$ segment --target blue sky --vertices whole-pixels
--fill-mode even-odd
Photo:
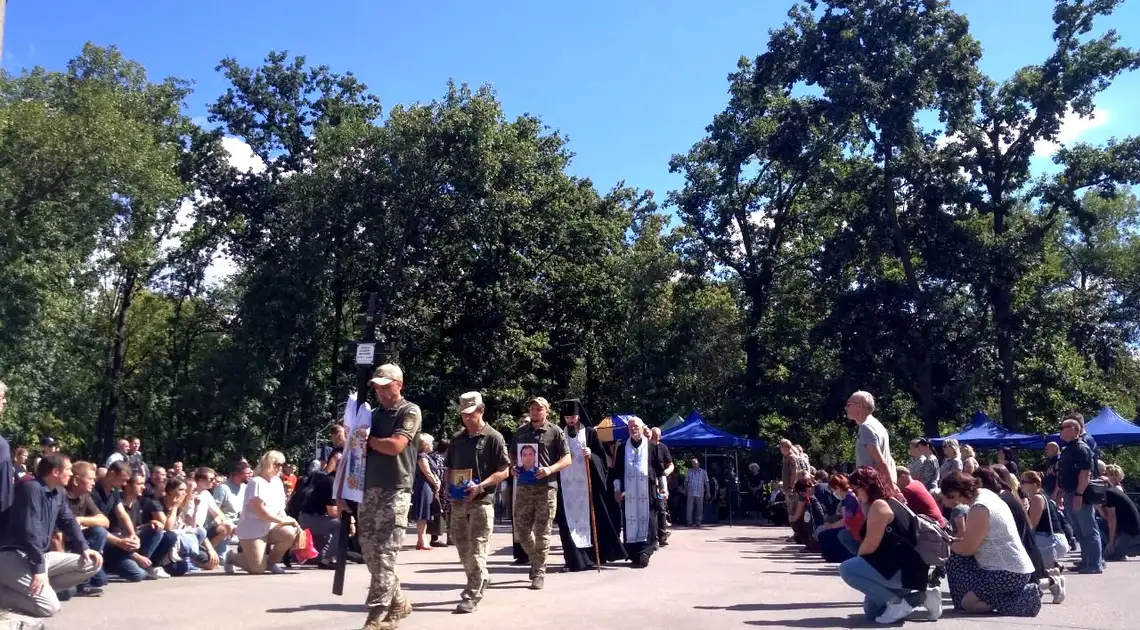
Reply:
[[[59,69],[88,42],[118,46],[157,77],[171,75],[196,80],[196,92],[190,102],[190,115],[200,115],[226,86],[214,69],[220,59],[231,55],[246,65],[257,65],[268,50],[287,50],[338,71],[354,71],[386,104],[428,101],[443,94],[448,78],[475,85],[492,83],[509,114],[532,113],[566,134],[577,157],[571,171],[592,178],[603,191],[624,178],[629,185],[656,190],[659,198],[680,182],[667,171],[669,155],[687,150],[726,101],[726,78],[740,55],[754,56],[764,50],[768,29],[782,24],[791,0],[649,0],[554,2],[507,0],[494,2],[325,0],[317,3],[292,0],[200,0],[176,2],[148,0],[9,0],[3,67],[11,71],[36,64]],[[1051,3],[1046,0],[959,0],[954,7],[970,16],[973,33],[985,47],[984,69],[1003,78],[1019,66],[1042,60],[1051,48]],[[1097,103],[1101,111],[1096,124],[1070,125],[1067,136],[1091,141],[1140,132],[1136,103],[1140,95],[1140,75],[1122,77]],[[1128,45],[1140,47],[1140,0],[1129,0],[1111,20]]]

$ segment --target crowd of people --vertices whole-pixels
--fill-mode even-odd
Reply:
[[[338,425],[300,480],[279,451],[264,452],[255,466],[240,458],[224,477],[206,466],[185,472],[180,461],[167,468],[146,464],[138,438],[121,439],[103,465],[69,459],[50,436],[43,438],[37,459],[0,441],[0,606],[33,617],[51,617],[71,597],[98,596],[113,576],[127,582],[164,579],[202,571],[282,574],[291,559],[331,570],[340,544],[342,516],[347,515],[349,557],[368,566],[371,576],[364,630],[392,630],[413,611],[395,573],[405,531],[414,523],[419,551],[455,546],[467,578],[456,613],[476,612],[490,579],[487,564],[497,498],[509,507],[516,563],[529,566],[530,589],[544,589],[554,524],[558,525],[565,572],[622,562],[643,569],[667,543],[673,523],[700,527],[708,506],[717,509],[718,485],[733,484],[736,474],[710,476],[694,457],[684,475],[675,475],[673,457],[657,430],[632,417],[627,440],[615,440],[592,426],[578,400],[563,401],[556,424],[550,403],[540,396],[531,399],[518,427],[506,438],[485,421],[482,394],[470,391],[458,399],[463,428],[443,441],[421,431],[420,408],[403,397],[403,373],[396,365],[384,365],[371,380],[379,406],[362,409],[360,426]],[[1066,597],[1065,572],[1101,573],[1105,563],[1140,553],[1140,512],[1122,488],[1123,470],[1103,463],[1079,413],[1067,415],[1059,427],[1062,444],[1048,443],[1041,471],[1020,469],[1016,451],[1001,449],[994,464],[982,464],[968,447],[946,439],[939,459],[929,439],[911,440],[909,465],[897,465],[870,393],[856,391],[846,405],[846,415],[859,426],[853,471],[815,469],[803,449],[783,439],[781,477],[771,502],[756,500],[753,506],[787,520],[793,541],[839,565],[839,577],[864,596],[864,612],[879,623],[897,623],[922,607],[933,620],[942,615],[944,580],[954,607],[964,612],[1036,617],[1046,594],[1059,605]],[[749,495],[756,495],[761,470],[750,465]],[[1077,547],[1081,561],[1066,569],[1062,560]],[[0,413],[8,390],[0,383]]]
[[[123,438],[102,465],[70,458],[50,435],[41,438],[39,455],[29,461],[29,448],[13,449],[0,437],[0,608],[33,618],[52,617],[70,597],[98,597],[113,577],[128,582],[163,579],[219,569],[232,574],[238,569],[251,574],[280,573],[294,560],[291,551],[304,550],[309,563],[331,569],[339,522],[332,481],[344,442],[341,426],[300,487],[295,470],[280,451],[267,451],[253,467],[244,457],[233,463],[227,477],[206,466],[186,472],[181,461],[168,467],[148,465],[143,458],[139,438]],[[0,382],[0,414],[7,400],[7,387]]]
[[[1049,442],[1041,470],[1021,470],[1014,449],[998,449],[993,465],[980,463],[974,450],[951,439],[943,441],[941,462],[930,440],[918,437],[909,443],[910,462],[904,467],[894,462],[886,429],[874,415],[874,398],[867,392],[857,392],[847,402],[846,415],[858,425],[854,472],[815,470],[803,450],[785,439],[779,444],[783,459],[779,493],[793,535],[788,539],[838,565],[840,578],[863,595],[866,616],[886,625],[901,622],[921,607],[931,620],[941,617],[943,604],[942,584],[945,580],[954,608],[965,613],[1036,617],[1046,594],[1058,605],[1066,598],[1066,573],[1100,574],[1106,563],[1140,554],[1140,512],[1123,488],[1123,469],[1099,460],[1095,440],[1085,431],[1081,413],[1067,414],[1058,428],[1062,444]],[[1079,549],[1079,561],[1067,568],[1062,562],[1073,549]]]

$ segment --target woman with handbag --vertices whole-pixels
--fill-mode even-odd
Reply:
[[[1027,471],[1021,474],[1021,487],[1029,502],[1028,517],[1028,524],[1033,531],[1042,560],[1048,570],[1052,571],[1059,565],[1061,560],[1070,550],[1069,543],[1064,533],[1062,521],[1057,506],[1044,492],[1042,488],[1043,480],[1041,474],[1035,471]]]

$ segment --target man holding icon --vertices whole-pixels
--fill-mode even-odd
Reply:
[[[519,427],[514,434],[512,442],[517,464],[509,469],[517,481],[517,495],[514,507],[514,527],[519,540],[531,563],[530,577],[532,590],[543,589],[553,521],[557,509],[558,473],[571,464],[571,456],[565,435],[560,427],[547,421],[550,406],[544,397],[535,397],[528,402],[530,423]],[[532,451],[536,459],[528,461]]]
[[[509,476],[511,464],[503,436],[484,421],[484,404],[480,392],[467,392],[459,398],[459,409],[464,427],[453,436],[446,457],[448,487],[452,500],[451,520],[448,526],[467,577],[467,582],[456,610],[457,613],[474,613],[489,580],[487,559],[494,522],[493,494],[496,487]]]

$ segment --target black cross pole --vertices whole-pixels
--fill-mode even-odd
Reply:
[[[369,383],[378,358],[381,364],[388,360],[387,343],[381,343],[379,356],[377,356],[376,330],[378,325],[377,303],[379,295],[375,292],[370,292],[367,297],[368,301],[363,321],[361,339],[357,342],[355,355],[357,371],[356,403],[357,408],[368,401]],[[340,516],[340,531],[333,583],[333,594],[339,596],[343,594],[343,590],[352,515],[343,512]],[[342,487],[338,489],[337,496],[342,496],[342,490],[347,471],[341,475],[340,483]],[[358,506],[350,504],[354,512]]]

